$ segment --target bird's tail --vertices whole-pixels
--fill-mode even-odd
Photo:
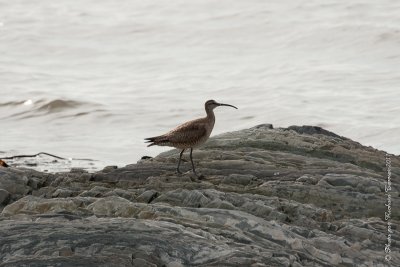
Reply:
[[[148,146],[149,147],[155,145],[164,146],[168,145],[170,142],[167,136],[163,135],[154,137],[146,138],[145,139],[146,141],[144,142],[149,143]]]

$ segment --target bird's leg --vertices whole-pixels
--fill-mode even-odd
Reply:
[[[182,149],[182,152],[181,150],[180,155],[177,167],[177,173],[181,174],[182,173],[179,169],[180,164],[183,153],[185,150],[186,149]]]
[[[193,173],[198,177],[200,176],[196,173],[195,168],[193,161],[192,154],[193,148],[191,148],[190,153],[190,158],[192,166]]]

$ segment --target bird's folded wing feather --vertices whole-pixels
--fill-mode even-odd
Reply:
[[[204,124],[199,124],[187,123],[189,124],[184,124],[180,126],[168,133],[168,138],[170,142],[175,143],[188,143],[195,142],[201,138],[206,134],[206,129]]]

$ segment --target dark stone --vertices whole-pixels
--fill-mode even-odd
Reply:
[[[333,137],[339,138],[344,140],[347,139],[347,138],[340,136],[334,133],[317,126],[312,126],[305,125],[301,126],[290,126],[286,129],[288,130],[292,130],[300,134],[310,134],[308,135],[320,134]]]
[[[3,205],[7,204],[8,201],[10,197],[10,193],[9,192],[5,190],[0,188],[0,204],[4,204]]]

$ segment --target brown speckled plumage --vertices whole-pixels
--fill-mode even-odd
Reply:
[[[190,121],[183,124],[163,135],[147,139],[152,143],[147,146],[155,145],[164,146],[170,146],[182,149],[194,147],[197,147],[202,144],[207,140],[210,135],[213,128],[215,119],[210,120],[206,118],[203,118]]]
[[[208,100],[205,104],[205,108],[207,115],[206,117],[190,121],[189,121],[162,135],[148,138],[145,138],[146,142],[151,143],[147,146],[159,145],[157,146],[169,146],[177,148],[182,149],[179,160],[177,170],[179,172],[179,167],[181,158],[183,153],[186,148],[191,148],[191,152],[190,155],[192,155],[193,148],[197,147],[201,145],[206,142],[210,135],[213,129],[215,122],[215,117],[213,109],[218,106],[229,106],[237,108],[231,105],[218,103],[213,100]],[[197,175],[195,171],[193,162],[191,157],[193,172]]]

